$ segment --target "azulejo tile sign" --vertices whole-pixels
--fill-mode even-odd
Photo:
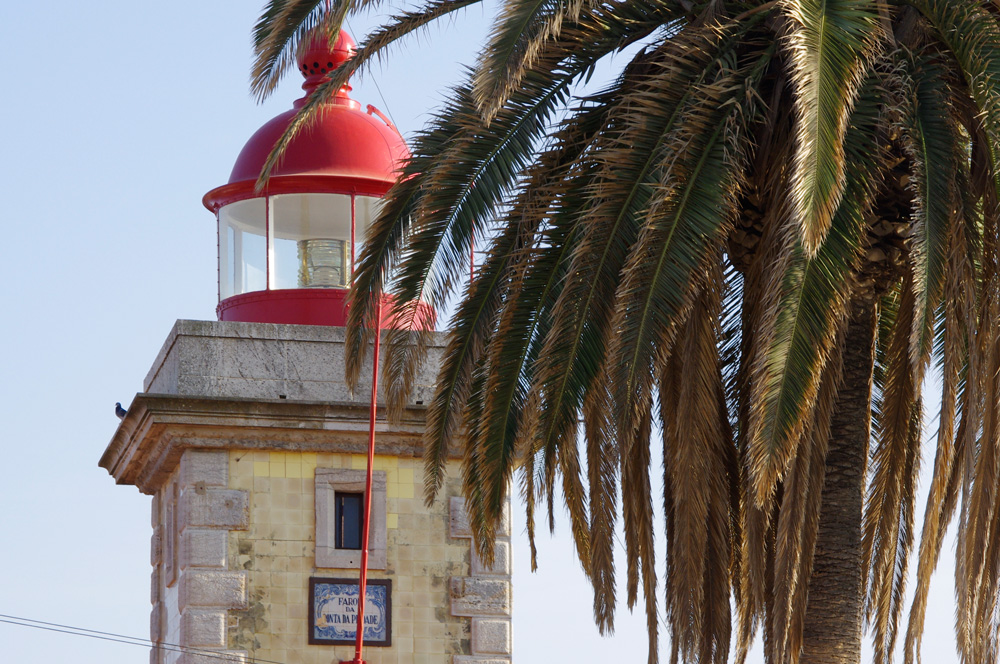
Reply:
[[[309,643],[315,645],[354,645],[356,636],[358,597],[358,579],[310,577]],[[391,580],[369,579],[367,583],[363,633],[365,644],[373,646],[391,646]]]

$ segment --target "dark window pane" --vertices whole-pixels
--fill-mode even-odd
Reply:
[[[335,496],[336,514],[336,549],[352,549],[357,550],[361,549],[362,533],[362,521],[363,493],[351,493],[337,492]]]

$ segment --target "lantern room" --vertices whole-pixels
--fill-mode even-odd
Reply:
[[[261,191],[255,186],[267,158],[308,98],[328,74],[353,55],[357,44],[343,31],[332,48],[324,37],[312,41],[297,61],[306,94],[287,111],[270,120],[251,137],[239,155],[227,183],[208,192],[202,202],[218,217],[219,320],[228,321],[331,325],[344,325],[346,290],[350,285],[358,246],[409,152],[396,127],[371,104],[362,111],[361,104],[350,97],[350,85],[343,86],[310,123],[291,140]]]

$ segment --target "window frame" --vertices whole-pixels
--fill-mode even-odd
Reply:
[[[315,476],[315,507],[316,527],[315,563],[318,568],[341,569],[359,569],[362,549],[343,549],[337,547],[337,524],[336,493],[359,493],[363,495],[365,490],[366,470],[332,468],[317,468]],[[368,569],[383,570],[387,568],[387,479],[385,471],[373,471],[371,506],[371,514],[368,543]]]

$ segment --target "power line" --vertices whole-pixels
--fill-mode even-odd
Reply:
[[[369,80],[373,82],[385,108],[387,114],[392,122],[397,128],[398,133],[398,126],[396,123],[388,103],[383,94],[377,80],[377,77],[369,76]],[[350,24],[350,23],[345,16],[345,22],[350,32],[356,34]]]
[[[213,650],[208,650],[164,642],[155,643],[148,639],[83,628],[36,620],[15,616],[0,614],[0,623],[4,623],[54,632],[150,648],[155,648],[171,652],[196,654],[202,656],[232,662],[237,661],[233,656]],[[279,661],[262,659],[250,656],[243,661],[261,664],[285,664]]]

